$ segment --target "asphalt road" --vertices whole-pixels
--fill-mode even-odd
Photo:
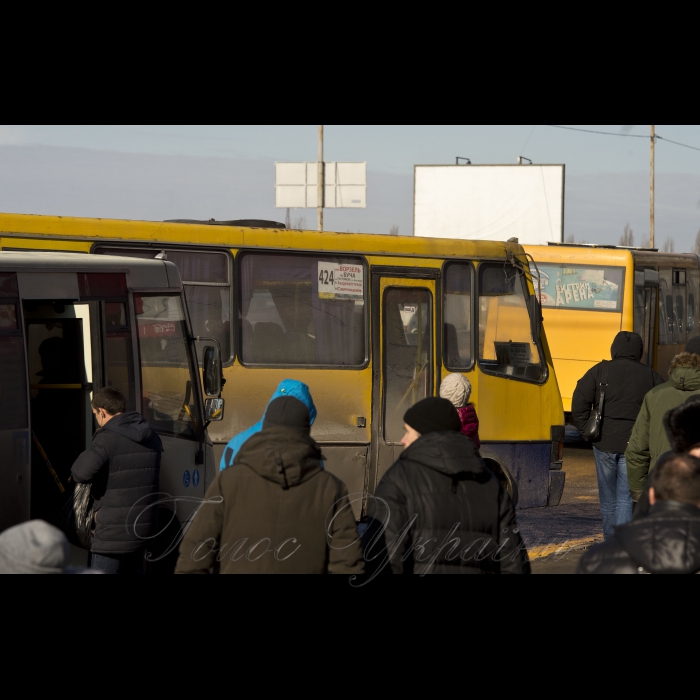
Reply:
[[[574,573],[580,556],[592,543],[603,540],[594,458],[591,447],[585,443],[573,443],[564,448],[563,467],[567,475],[563,494],[559,507],[517,510],[518,525],[529,552],[533,574],[550,573],[555,574]]]

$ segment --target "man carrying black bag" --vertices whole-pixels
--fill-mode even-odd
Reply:
[[[92,404],[93,413],[100,428],[95,434],[90,448],[81,454],[70,469],[74,482],[91,484],[91,494],[94,500],[94,527],[90,550],[90,566],[108,573],[123,574],[139,573],[144,545],[155,532],[156,522],[156,509],[148,507],[158,489],[162,444],[160,439],[143,417],[135,411],[125,412],[126,406],[123,394],[111,387],[105,387],[94,393]]]
[[[633,506],[628,485],[625,451],[636,419],[646,393],[656,386],[664,383],[663,378],[650,367],[640,362],[643,352],[643,341],[637,333],[624,331],[617,334],[611,346],[611,361],[604,361],[595,365],[580,379],[572,397],[572,422],[583,435],[592,410],[598,410],[601,390],[605,391],[602,409],[602,417],[597,436],[589,438],[592,443],[595,458],[604,535],[606,539],[613,535],[614,527],[627,522],[631,519]]]

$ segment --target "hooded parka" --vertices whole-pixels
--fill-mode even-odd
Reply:
[[[579,561],[577,573],[596,574],[700,574],[700,509],[693,505],[671,500],[660,500],[655,503],[646,517],[616,528],[614,536],[588,550]]]
[[[138,412],[131,411],[115,415],[94,435],[90,448],[81,454],[70,469],[74,481],[80,483],[88,482],[92,484],[91,494],[94,499],[95,527],[90,549],[94,552],[108,554],[124,554],[136,551],[145,545],[155,533],[157,512],[150,506],[158,489],[162,446],[160,438],[151,428],[149,424]]]
[[[510,497],[487,467],[470,439],[455,430],[424,434],[402,452],[398,460],[384,475],[368,508],[372,521],[365,535],[365,558],[372,573],[378,575],[383,572],[424,574],[441,573],[530,573],[527,553],[516,525],[514,509]]]
[[[693,394],[700,394],[700,355],[683,352],[673,359],[669,368],[669,380],[661,385],[656,387],[646,395],[631,434],[626,452],[627,470],[630,489],[634,491],[641,491],[645,486],[649,473],[661,455],[671,448],[663,422],[664,414],[683,403]]]
[[[261,431],[267,410],[273,401],[281,397],[293,397],[302,402],[308,408],[310,419],[310,424],[313,425],[317,412],[308,386],[296,380],[284,379],[280,383],[268,402],[262,418],[254,425],[231,438],[223,451],[219,467],[222,470],[232,465],[242,445],[253,435]]]
[[[608,384],[605,394],[603,414],[599,436],[590,442],[600,451],[615,453],[624,453],[634,425],[646,394],[656,386],[663,384],[664,380],[654,369],[640,362],[643,352],[643,341],[637,333],[626,331],[617,333],[611,347],[612,360],[607,362],[608,376]],[[603,363],[598,363],[587,372],[578,382],[572,398],[572,421],[579,431],[583,430],[590,416],[591,409],[598,405],[603,368]]]
[[[221,573],[322,573],[361,574],[364,570],[361,547],[346,488],[342,481],[321,468],[321,450],[306,430],[275,425],[265,425],[262,430],[249,437],[236,456],[233,464],[220,472],[210,488],[181,544],[176,574],[210,573],[218,560]]]

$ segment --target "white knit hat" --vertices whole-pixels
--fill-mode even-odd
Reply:
[[[457,408],[465,407],[468,404],[472,389],[470,381],[460,373],[450,373],[442,381],[439,392],[441,398],[447,399]]]

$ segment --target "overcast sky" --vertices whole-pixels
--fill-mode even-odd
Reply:
[[[317,126],[274,126],[0,126],[0,211],[158,220],[177,218],[262,218],[284,221],[286,211],[274,208],[274,161],[316,160]],[[366,210],[326,210],[325,227],[329,229],[386,233],[396,224],[401,234],[412,234],[414,164],[454,164],[456,155],[470,158],[473,163],[515,163],[519,154],[539,163],[565,163],[565,234],[588,242],[617,243],[626,223],[633,227],[638,245],[649,236],[649,126],[572,125],[626,136],[606,136],[537,125],[489,126],[336,126],[325,126],[325,161],[367,161],[368,178]],[[674,239],[677,251],[691,251],[700,225],[700,151],[671,144],[668,139],[700,148],[700,126],[657,125],[656,161],[656,236],[659,247],[668,235]],[[309,228],[315,228],[315,209],[291,211],[292,223],[304,217]]]

